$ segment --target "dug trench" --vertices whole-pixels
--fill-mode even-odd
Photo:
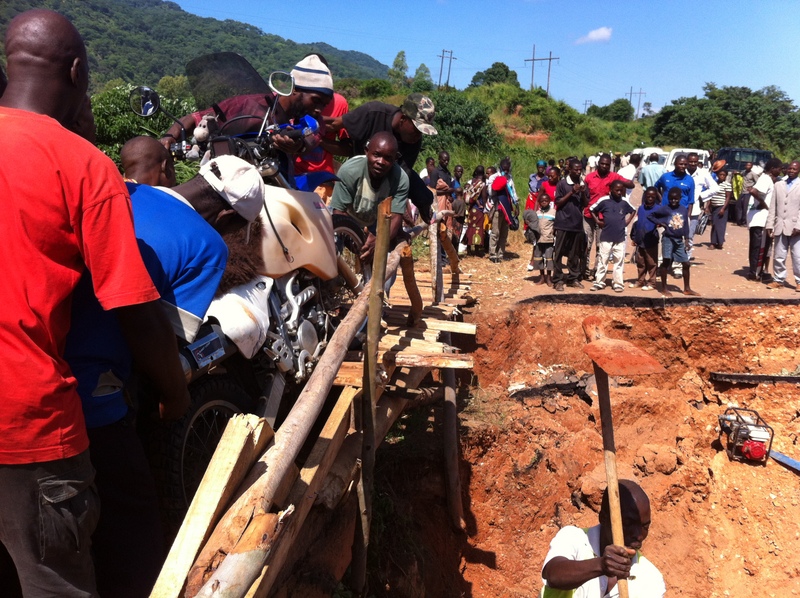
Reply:
[[[731,461],[718,441],[717,417],[729,404],[754,409],[774,428],[774,448],[795,458],[799,456],[800,387],[790,383],[747,385],[711,382],[711,371],[776,374],[797,369],[800,313],[795,306],[706,304],[661,309],[536,301],[477,312],[478,333],[473,351],[476,363],[472,376],[459,382],[462,497],[467,521],[466,533],[453,532],[448,523],[437,407],[408,411],[379,451],[369,591],[376,596],[451,597],[535,596],[541,588],[540,569],[550,541],[561,525],[594,526],[605,481],[598,407],[581,322],[589,313],[600,316],[609,337],[628,340],[653,355],[666,369],[665,374],[612,380],[611,393],[620,477],[637,480],[652,500],[652,524],[643,551],[664,573],[669,596],[790,596],[800,594],[800,512],[798,475],[772,461],[765,466]]]

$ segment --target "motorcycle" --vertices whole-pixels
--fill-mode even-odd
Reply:
[[[155,476],[160,487],[167,525],[174,531],[179,527],[229,418],[238,413],[247,412],[263,416],[275,429],[310,375],[333,333],[348,292],[358,291],[359,255],[365,236],[353,218],[331,214],[318,195],[293,187],[318,185],[319,179],[308,177],[293,182],[281,170],[281,155],[272,144],[275,134],[307,139],[317,134],[318,124],[310,116],[291,126],[270,123],[279,97],[291,95],[294,84],[290,73],[272,72],[267,84],[244,58],[234,53],[218,53],[193,60],[186,69],[198,105],[214,106],[227,96],[274,93],[275,100],[263,115],[241,115],[221,123],[211,121],[206,146],[210,158],[223,154],[233,154],[255,165],[265,181],[265,200],[261,213],[261,268],[253,279],[234,287],[213,301],[197,339],[179,350],[191,397],[191,405],[184,418],[168,426],[151,425],[145,432]],[[136,87],[130,95],[133,112],[146,118],[160,111],[180,123],[162,107],[158,93],[147,87]],[[193,149],[182,127],[180,137],[170,149],[181,160]],[[227,134],[245,121],[258,123],[257,129],[246,127],[246,131]]]

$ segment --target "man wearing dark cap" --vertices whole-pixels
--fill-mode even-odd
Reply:
[[[135,361],[160,394],[162,418],[180,418],[190,401],[170,324],[157,302],[159,296],[142,261],[135,238],[128,193],[114,163],[84,139],[67,130],[85,107],[89,71],[85,47],[77,30],[65,17],[49,10],[35,9],[17,15],[7,27],[5,42],[9,83],[0,102],[0,155],[0,193],[5,207],[0,222],[0,263],[4,263],[4,278],[0,290],[0,380],[4,381],[0,406],[0,540],[14,559],[25,596],[97,597],[90,538],[100,514],[87,433],[75,380],[63,356],[73,298],[79,279],[87,270],[92,276],[92,290],[104,310],[113,310]]]
[[[619,590],[613,591],[619,579],[627,579],[630,598],[660,598],[667,592],[661,572],[639,552],[649,532],[651,517],[650,501],[640,486],[631,480],[620,480],[618,484],[625,546],[613,545],[608,490],[604,491],[599,517],[599,525],[586,529],[570,526],[563,527],[552,540],[542,568],[542,598],[600,598],[604,596],[618,595]]]
[[[336,155],[351,156],[364,154],[366,143],[375,133],[384,131],[393,133],[396,139],[400,156],[398,163],[406,173],[409,179],[409,199],[417,206],[424,221],[429,221],[433,195],[414,170],[414,166],[421,148],[422,135],[434,135],[438,133],[433,124],[435,113],[435,106],[430,98],[418,93],[409,95],[400,107],[377,101],[368,102],[340,117],[325,122],[327,126],[335,130],[344,129],[349,137],[335,142],[323,142],[323,146]]]

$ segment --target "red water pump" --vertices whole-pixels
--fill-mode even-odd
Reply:
[[[730,460],[736,461],[767,462],[771,449],[774,431],[760,416],[757,411],[734,407],[729,407],[723,414],[718,416],[720,431],[720,443],[724,433],[727,437],[727,441],[724,445]]]

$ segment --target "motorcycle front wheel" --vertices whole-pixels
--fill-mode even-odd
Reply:
[[[165,522],[169,532],[176,533],[182,523],[189,506],[204,475],[229,419],[238,413],[253,412],[257,403],[228,375],[205,376],[190,387],[191,401],[188,411],[180,420],[162,428],[155,439],[152,448],[155,455],[154,472],[159,489]]]

